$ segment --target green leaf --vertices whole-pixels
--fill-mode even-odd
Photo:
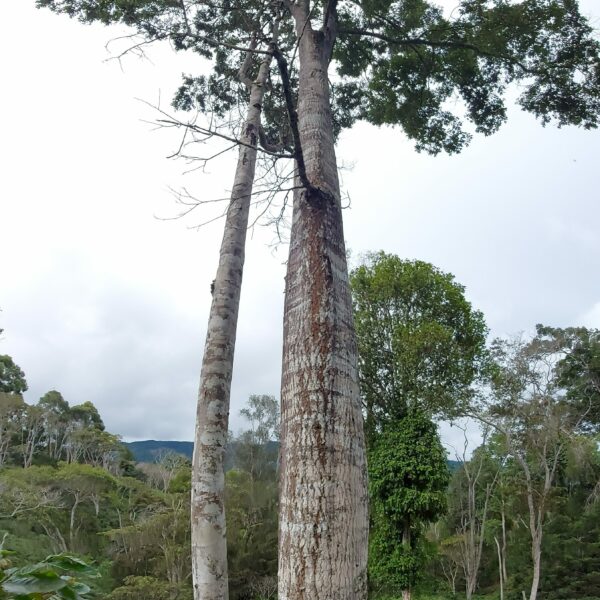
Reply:
[[[15,594],[24,594],[47,593],[59,590],[68,584],[55,573],[49,572],[45,573],[37,573],[26,576],[12,576],[1,584],[5,592]]]
[[[82,559],[76,556],[68,554],[60,554],[56,555],[52,555],[47,557],[45,561],[48,564],[58,569],[66,571],[72,571],[80,573],[96,573],[95,569]]]

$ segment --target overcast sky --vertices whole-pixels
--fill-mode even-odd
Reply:
[[[205,218],[201,212],[184,220],[160,221],[179,212],[170,189],[184,186],[199,198],[210,199],[226,195],[233,173],[235,155],[209,166],[207,173],[185,172],[190,166],[166,158],[178,145],[177,133],[153,130],[154,111],[138,99],[167,106],[183,72],[196,73],[201,66],[195,57],[175,55],[166,47],[151,50],[150,60],[109,61],[105,43],[120,32],[89,26],[33,8],[33,0],[6,0],[0,46],[0,113],[2,117],[0,243],[1,261],[0,300],[1,354],[10,354],[25,372],[30,387],[25,400],[33,404],[46,391],[57,388],[72,405],[91,400],[99,409],[108,429],[127,439],[192,439],[199,370],[223,221],[193,230]],[[557,326],[585,325],[600,328],[600,133],[540,126],[533,118],[512,107],[508,123],[492,138],[477,137],[459,157],[418,155],[400,131],[359,125],[343,135],[338,148],[338,161],[353,168],[342,172],[343,185],[353,201],[344,215],[347,244],[355,261],[363,252],[381,249],[405,258],[425,260],[454,275],[467,289],[468,299],[484,313],[493,336],[531,330],[537,322]],[[232,396],[231,425],[240,427],[238,411],[251,393],[279,395],[282,331],[283,280],[287,247],[273,247],[274,231],[257,226],[248,241]],[[600,11],[595,0],[580,2],[598,27]],[[445,427],[443,436],[449,444],[459,438]]]

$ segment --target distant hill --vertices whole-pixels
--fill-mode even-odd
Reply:
[[[453,473],[459,469],[461,464],[461,461],[453,460],[447,460],[448,467],[451,473]]]
[[[167,441],[146,440],[140,441],[125,443],[134,456],[137,462],[144,462],[148,463],[155,462],[158,457],[166,452],[170,451],[182,455],[191,460],[193,452],[193,442],[183,441]]]
[[[125,444],[131,451],[136,461],[150,463],[156,461],[157,457],[166,452],[171,451],[182,455],[191,460],[193,452],[193,442],[185,441],[168,441],[147,440],[143,441],[131,442]],[[235,462],[235,443],[228,448],[225,460],[225,469],[227,470],[233,466]],[[461,462],[454,460],[447,460],[448,466],[451,473],[459,469]],[[278,446],[277,442],[269,442],[269,445]]]

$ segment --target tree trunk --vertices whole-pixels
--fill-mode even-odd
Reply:
[[[70,549],[72,552],[75,551],[75,547],[74,543],[75,539],[75,527],[76,511],[78,506],[80,502],[79,496],[75,493],[74,499],[74,503],[72,507],[70,512],[69,529],[69,537]]]
[[[192,525],[192,566],[195,600],[226,600],[228,596],[227,554],[224,503],[224,481],[223,458],[227,438],[231,382],[244,259],[250,201],[255,171],[257,143],[263,97],[271,59],[269,57],[262,62],[257,79],[252,83],[247,117],[242,133],[237,166],[231,199],[227,214],[217,273],[213,286],[213,295],[201,372],[193,459],[191,511]]]
[[[497,538],[498,537],[494,537],[495,543],[497,547],[499,575],[499,582],[500,600],[504,600],[504,596],[503,589],[504,585],[503,566],[503,562],[501,548],[500,544]]]
[[[406,554],[406,555],[410,555],[411,549],[411,545],[410,524],[406,522],[404,529],[402,537],[402,545]],[[411,590],[410,586],[402,590],[402,600],[411,600]]]
[[[506,539],[506,522],[504,508],[504,502],[502,502],[501,516],[502,530],[502,545],[501,549],[502,563],[502,574],[504,581],[508,580],[506,564],[506,552],[507,548]]]
[[[295,194],[286,284],[282,386],[281,457],[279,532],[279,600],[360,600],[366,597],[367,538],[368,534],[366,470],[363,425],[357,379],[357,354],[347,270],[327,74],[329,55],[320,32],[314,32],[306,20],[297,19],[300,64],[298,102],[299,132],[307,177],[312,187]]]
[[[535,535],[533,535],[532,546],[533,574],[529,600],[536,600],[537,598],[541,572],[541,545],[542,539],[541,530],[535,532]]]

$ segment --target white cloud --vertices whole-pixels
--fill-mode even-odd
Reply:
[[[577,323],[585,327],[591,328],[595,328],[600,329],[600,301],[598,301],[587,311],[581,316]]]

